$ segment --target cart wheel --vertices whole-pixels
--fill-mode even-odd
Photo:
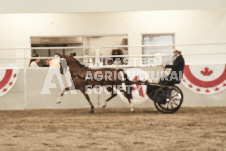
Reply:
[[[157,110],[162,113],[173,113],[177,111],[180,108],[183,101],[183,94],[181,90],[176,86],[163,86],[156,90],[153,100],[154,100],[154,104]]]

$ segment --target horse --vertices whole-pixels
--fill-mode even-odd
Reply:
[[[76,53],[72,53],[69,55],[61,55],[60,71],[63,75],[66,71],[66,69],[68,65],[74,87],[66,87],[61,94],[56,103],[61,103],[61,99],[62,99],[65,92],[66,91],[73,89],[79,90],[82,92],[89,103],[91,107],[90,113],[94,113],[94,107],[87,93],[86,94],[87,86],[91,89],[96,86],[100,87],[101,86],[105,86],[107,91],[112,95],[107,99],[106,98],[104,105],[101,107],[105,108],[107,106],[107,102],[109,101],[117,95],[114,91],[114,87],[116,87],[115,91],[116,90],[119,90],[127,99],[130,105],[131,111],[131,112],[135,112],[134,111],[133,105],[131,101],[132,97],[131,88],[127,86],[131,85],[130,80],[129,80],[127,75],[124,70],[120,69],[117,70],[112,68],[91,69],[82,64],[73,57],[76,56]],[[121,88],[118,86],[122,86],[122,82],[126,84],[126,91]],[[89,75],[89,78],[87,78],[87,75]],[[98,74],[98,77],[94,77],[97,76]]]

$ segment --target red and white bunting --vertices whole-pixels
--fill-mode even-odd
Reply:
[[[16,82],[18,76],[19,70],[20,69],[0,69],[0,97],[3,96],[9,92]]]
[[[209,64],[207,65],[186,65],[184,71],[183,79],[182,80],[182,84],[187,88],[191,90],[196,93],[203,94],[214,94],[222,91],[226,89],[226,65],[224,64]]]

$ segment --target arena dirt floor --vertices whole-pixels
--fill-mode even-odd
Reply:
[[[88,109],[60,110],[38,110],[16,111],[0,111],[0,150],[18,151],[33,150],[71,150],[75,151],[82,150],[88,151],[111,150],[118,151],[123,150],[127,151],[154,150],[158,151],[162,150],[177,151],[186,151],[197,150],[210,151],[215,150],[226,151],[226,107],[218,107],[216,108],[181,108],[176,114],[163,114],[159,113],[154,109],[136,109],[136,113],[130,113],[128,109],[96,109],[95,114],[90,114]]]

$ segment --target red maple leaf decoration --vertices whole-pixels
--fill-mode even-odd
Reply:
[[[224,83],[223,85],[225,88],[226,84],[226,83]]]
[[[210,70],[207,66],[203,69],[205,70],[201,70],[200,73],[204,76],[210,76],[213,72],[213,70]]]
[[[15,74],[13,75],[14,79],[17,75]]]
[[[216,86],[215,91],[218,91],[220,89],[217,87]]]
[[[183,80],[182,78],[183,82],[187,81],[183,78]]]
[[[9,84],[11,87],[12,83],[12,82],[10,82]]]
[[[199,88],[197,88],[196,91],[198,91],[198,92],[202,90]]]
[[[7,88],[3,89],[3,92],[6,92],[7,90]]]
[[[210,92],[207,88],[205,92],[209,93]]]
[[[192,84],[187,85],[191,88],[193,87]]]
[[[144,97],[143,88],[142,90],[142,85],[136,84],[136,86],[131,88],[133,89],[131,90],[138,90],[139,91],[139,95],[143,97]],[[133,80],[134,81],[138,81],[139,80],[139,76],[135,76]]]

